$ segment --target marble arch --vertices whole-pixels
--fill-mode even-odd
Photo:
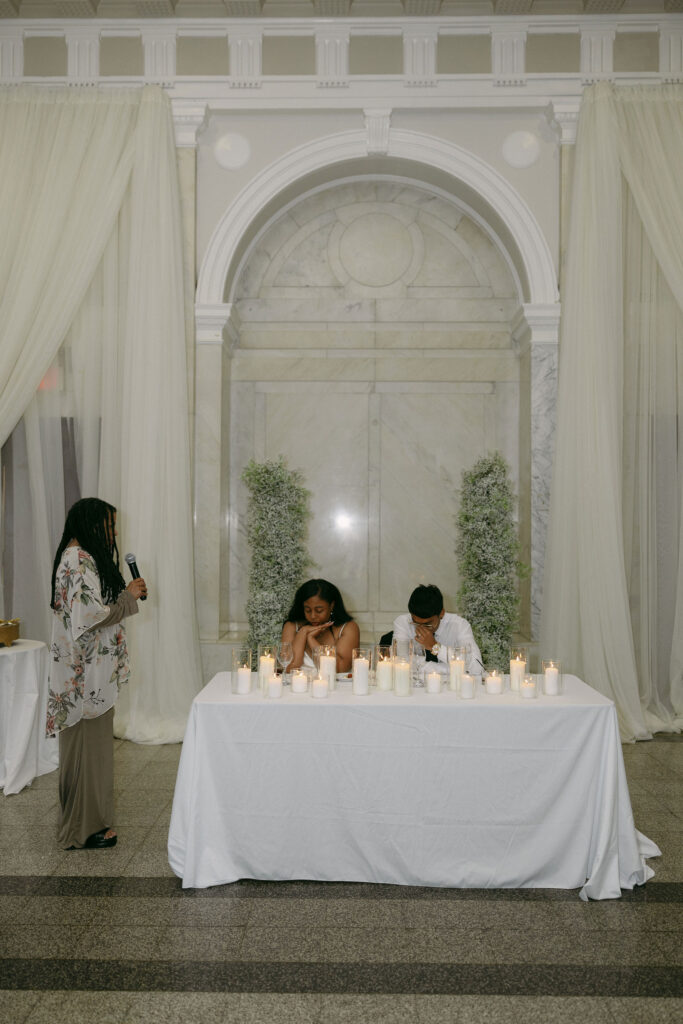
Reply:
[[[197,315],[216,309],[228,301],[236,269],[255,234],[279,210],[293,199],[323,183],[355,175],[399,175],[453,194],[488,224],[514,266],[520,286],[520,304],[537,307],[556,304],[558,297],[556,273],[547,242],[531,210],[516,190],[493,168],[479,157],[453,143],[417,132],[391,129],[385,154],[368,154],[368,134],[363,130],[338,133],[298,147],[264,169],[234,200],[213,232],[200,269],[196,299]]]

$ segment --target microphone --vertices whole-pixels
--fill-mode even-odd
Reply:
[[[133,580],[141,578],[141,574],[137,566],[135,553],[128,553],[123,557],[128,566]],[[140,600],[146,600],[146,595],[140,597]]]

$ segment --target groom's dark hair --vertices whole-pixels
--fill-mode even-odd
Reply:
[[[440,614],[443,609],[443,597],[439,588],[434,585],[419,585],[411,594],[408,604],[408,609],[411,614],[415,615],[419,618],[428,618]]]

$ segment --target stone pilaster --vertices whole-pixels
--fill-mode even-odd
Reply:
[[[558,364],[558,348],[560,304],[524,304],[513,327],[513,337],[520,358],[528,364],[527,384],[528,392],[522,399],[522,412],[525,420],[521,428],[527,435],[530,462],[523,477],[523,486],[528,487],[528,534],[522,537],[523,558],[528,558],[531,569],[530,588],[530,631],[532,637],[537,638],[542,604],[543,574],[555,438]],[[524,499],[520,493],[520,505]]]

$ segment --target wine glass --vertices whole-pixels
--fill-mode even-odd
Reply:
[[[277,659],[279,664],[283,670],[283,684],[286,683],[287,677],[287,668],[293,659],[293,652],[292,643],[288,641],[280,643],[277,653]]]

